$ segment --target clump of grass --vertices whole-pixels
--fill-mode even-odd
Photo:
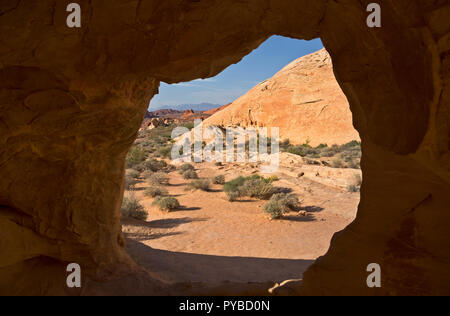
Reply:
[[[272,201],[269,201],[269,203],[265,205],[264,209],[266,213],[268,213],[271,217],[271,219],[281,219],[286,211],[281,204],[276,201]]]
[[[273,179],[267,179],[258,175],[255,175],[245,178],[241,176],[231,181],[227,182],[224,186],[224,190],[230,200],[230,196],[235,199],[238,194],[239,197],[248,196],[246,197],[257,198],[263,200],[269,199],[274,194],[275,190],[271,183]]]
[[[271,183],[278,181],[279,181],[279,177],[275,175],[273,176],[271,176],[265,179],[266,182]]]
[[[262,179],[252,179],[244,182],[244,183],[238,190],[241,194],[241,196],[245,196],[258,199],[265,200],[270,199],[274,193],[274,187],[269,183]]]
[[[157,206],[160,210],[170,212],[180,208],[180,204],[178,200],[176,198],[170,197],[157,197],[153,203],[153,205]]]
[[[150,187],[146,189],[144,193],[145,196],[154,198],[160,196],[166,196],[168,195],[168,191],[164,188],[160,187]]]
[[[140,174],[137,170],[131,169],[127,169],[126,171],[126,175],[131,177],[132,178],[136,179],[139,178]]]
[[[226,193],[227,197],[230,202],[234,202],[237,201],[240,197],[240,193],[237,191],[229,191],[227,192]]]
[[[162,186],[170,184],[169,183],[169,178],[165,175],[167,174],[159,172],[153,174],[148,178],[148,182],[153,185],[158,186]]]
[[[352,141],[342,145],[334,145],[330,147],[326,144],[322,144],[316,147],[312,147],[308,142],[302,145],[292,145],[288,139],[280,143],[280,147],[282,151],[309,158],[318,159],[324,157],[330,158],[335,157],[334,161],[330,166],[334,168],[349,168],[360,169],[361,147],[361,143],[357,141]],[[311,164],[316,164],[317,162],[310,160],[306,160]]]
[[[224,185],[225,183],[225,176],[223,175],[220,175],[213,177],[212,182],[213,184]]]
[[[245,182],[246,180],[247,179],[241,176],[239,177],[234,179],[230,181],[225,183],[224,188],[224,190],[226,193],[231,192],[238,192],[239,187],[243,185]]]
[[[157,172],[165,170],[168,166],[168,165],[165,161],[153,159],[146,161],[143,163],[147,171],[148,170],[149,170],[153,172]]]
[[[188,180],[197,179],[199,178],[197,172],[194,170],[188,170],[186,171],[182,174],[184,179]]]
[[[345,166],[345,164],[343,160],[339,158],[337,158],[333,160],[331,165],[332,165],[333,168],[344,168]]]
[[[128,190],[135,190],[136,185],[138,182],[136,178],[135,178],[131,175],[127,174],[125,177],[125,189]]]
[[[172,158],[171,157],[172,146],[167,145],[158,149],[157,154],[157,156],[168,159]]]
[[[286,211],[298,211],[300,207],[300,202],[298,197],[296,194],[292,194],[280,193],[273,196],[272,195],[271,201],[275,201],[279,203]]]
[[[206,192],[210,190],[210,181],[206,179],[201,179],[199,180],[195,180],[188,184],[187,189],[194,190],[199,190],[206,191]]]
[[[126,159],[126,167],[128,168],[132,168],[140,164],[145,161],[147,157],[147,153],[143,147],[139,146],[133,146],[128,153]]]
[[[154,173],[153,171],[147,170],[143,172],[142,171],[141,177],[148,180]]]
[[[195,171],[195,167],[190,164],[184,164],[179,167],[179,173],[181,174],[183,174],[187,171],[191,171],[189,170]]]
[[[133,218],[139,220],[146,220],[148,215],[144,208],[139,202],[133,194],[124,197],[121,208],[121,213],[123,217],[129,218]]]
[[[298,197],[294,194],[289,194],[281,193],[273,195],[268,204],[266,204],[264,208],[265,212],[271,216],[271,219],[281,219],[284,215],[290,211],[298,211],[300,204]]]

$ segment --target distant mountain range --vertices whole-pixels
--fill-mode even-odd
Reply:
[[[184,104],[172,106],[166,105],[164,105],[156,107],[150,107],[149,111],[153,111],[154,112],[160,110],[174,110],[179,111],[192,110],[196,112],[201,112],[210,110],[221,107],[224,104],[222,104],[200,103],[202,104]]]
[[[152,111],[152,112],[148,111],[145,117],[147,119],[161,118],[172,119],[176,119],[184,121],[189,121],[197,119],[203,119],[207,118],[224,109],[230,105],[226,105],[224,106],[218,106],[214,108],[204,111],[188,109],[190,110],[184,110],[164,109]]]

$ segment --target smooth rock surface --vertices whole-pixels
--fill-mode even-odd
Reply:
[[[272,128],[279,127],[280,140],[288,140],[293,144],[302,144],[309,142],[313,147],[321,144],[338,145],[344,144],[354,140],[359,140],[359,136],[353,125],[352,116],[347,99],[338,85],[334,76],[331,59],[327,51],[323,49],[317,52],[298,59],[294,61],[285,67],[273,77],[260,83],[223,110],[204,121],[204,126],[229,126],[252,127],[256,128],[263,127]]]

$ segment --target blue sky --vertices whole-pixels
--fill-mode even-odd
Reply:
[[[231,66],[215,77],[203,80],[199,79],[186,83],[175,84],[169,85],[161,82],[160,93],[152,99],[149,110],[157,109],[163,106],[169,106],[171,107],[182,104],[191,104],[210,103],[224,105],[234,101],[259,83],[270,78],[285,66],[294,60],[305,55],[312,53],[323,48],[322,42],[318,39],[311,41],[306,41],[287,38],[279,36],[272,36],[257,49],[247,56],[239,63]]]

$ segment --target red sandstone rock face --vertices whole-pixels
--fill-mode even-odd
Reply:
[[[294,144],[302,144],[308,141],[314,146],[321,144],[342,144],[355,140],[359,140],[359,135],[353,126],[350,108],[346,98],[335,79],[333,72],[331,58],[325,49],[315,53],[293,61],[273,77],[259,84],[229,106],[205,121],[204,125],[254,127],[280,127],[280,140],[288,139]]]
[[[123,187],[125,154],[135,139],[151,97],[156,93],[160,81],[172,83],[210,77],[238,61],[273,34],[302,39],[321,38],[333,61],[336,78],[349,101],[355,125],[361,136],[363,147],[362,167],[364,175],[359,212],[356,221],[333,239],[329,253],[312,266],[304,277],[301,294],[450,294],[450,241],[448,228],[450,224],[450,156],[449,152],[450,56],[448,1],[422,0],[382,0],[382,28],[368,28],[366,6],[369,1],[281,0],[142,0],[78,1],[83,10],[82,29],[69,29],[66,25],[66,2],[49,0],[1,1],[0,13],[0,294],[93,294],[118,293],[163,294],[159,284],[134,264],[125,253],[119,215]],[[82,264],[86,282],[82,292],[67,290],[63,276],[68,261]],[[365,285],[367,264],[378,262],[383,268],[383,288],[370,289]]]

